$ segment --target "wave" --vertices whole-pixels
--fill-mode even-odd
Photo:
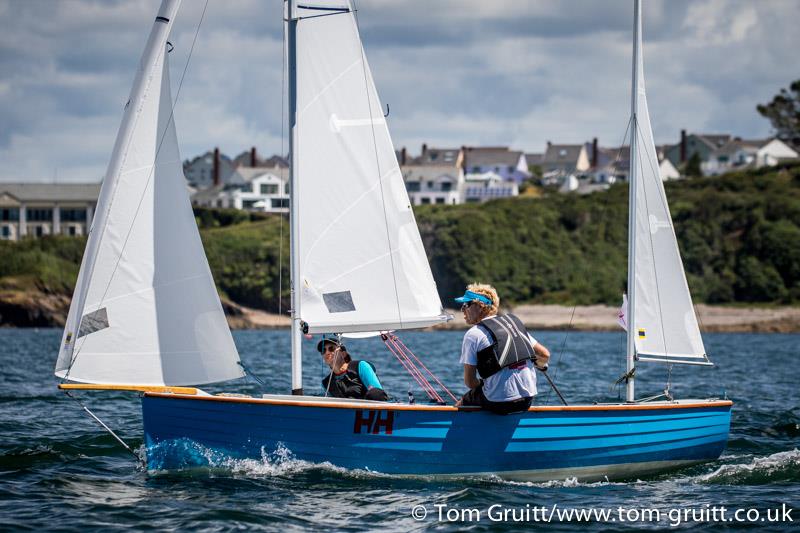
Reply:
[[[268,451],[262,446],[260,458],[238,458],[227,453],[212,449],[189,439],[182,438],[163,442],[151,447],[148,454],[147,468],[150,475],[158,475],[190,474],[200,472],[219,471],[249,477],[289,477],[313,471],[318,472],[322,471],[339,475],[358,478],[368,476],[385,476],[385,474],[363,470],[350,470],[325,462],[318,463],[297,459],[287,447],[280,445],[273,451]],[[143,445],[138,452],[143,455],[145,450]]]
[[[790,481],[795,482],[800,481],[800,450],[794,450],[779,452],[763,457],[755,457],[749,463],[727,464],[721,466],[711,473],[698,476],[695,481],[701,483],[731,485],[759,485]]]

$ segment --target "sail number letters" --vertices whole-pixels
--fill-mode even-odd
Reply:
[[[378,434],[382,432],[387,435],[391,435],[393,429],[394,413],[391,411],[355,410],[354,429],[354,434]]]

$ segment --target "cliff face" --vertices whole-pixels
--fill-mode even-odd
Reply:
[[[0,326],[23,327],[62,327],[65,323],[71,298],[65,295],[50,295],[35,291],[6,290],[0,290]]]

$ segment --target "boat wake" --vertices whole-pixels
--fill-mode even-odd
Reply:
[[[312,472],[325,472],[343,476],[360,478],[378,476],[383,478],[384,474],[363,470],[350,470],[336,466],[328,462],[317,463],[298,459],[294,456],[290,449],[280,444],[275,450],[269,451],[262,447],[260,458],[239,458],[234,455],[209,448],[189,439],[178,439],[160,443],[149,450],[147,466],[148,472],[156,475],[169,472],[171,475],[176,470],[187,472],[196,471],[220,471],[239,476],[250,477],[291,477]]]
[[[800,482],[800,450],[795,449],[789,451],[779,452],[763,457],[754,457],[749,463],[727,464],[721,466],[712,472],[695,478],[695,482],[711,484],[734,485],[759,485],[780,482]]]

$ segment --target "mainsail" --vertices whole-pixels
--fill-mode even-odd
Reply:
[[[296,6],[293,16],[298,19],[296,39],[297,112],[292,165],[297,175],[299,210],[292,214],[298,218],[297,248],[300,274],[293,284],[300,291],[299,314],[309,333],[330,332],[336,333],[425,327],[446,320],[405,188],[383,112],[361,43],[352,7],[344,0],[319,0]]]
[[[636,17],[635,57],[633,90],[637,92],[633,99],[635,123],[632,128],[630,174],[631,186],[635,188],[635,201],[630,207],[634,213],[633,233],[635,282],[631,304],[633,312],[633,326],[628,328],[628,335],[634,335],[637,356],[643,360],[662,360],[666,362],[678,362],[685,360],[705,359],[705,352],[686,279],[659,169],[646,98],[642,55],[641,16],[637,2]]]
[[[166,39],[179,2],[168,0],[163,3],[144,52],[101,190],[95,219],[85,251],[56,366],[56,376],[87,383],[157,385],[197,385],[242,377],[238,354],[224,316],[189,203],[173,119],[166,49]]]

